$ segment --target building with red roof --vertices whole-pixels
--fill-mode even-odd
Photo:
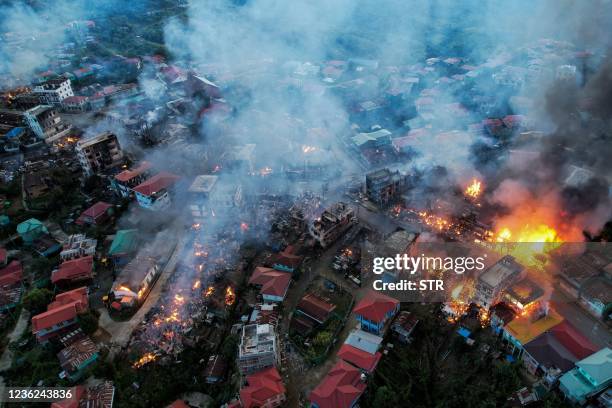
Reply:
[[[153,166],[150,162],[143,161],[136,167],[132,169],[126,169],[116,175],[112,181],[112,186],[118,194],[124,197],[128,197],[133,193],[132,189],[146,180],[150,175],[151,170]]]
[[[385,323],[399,311],[400,303],[397,299],[392,298],[376,291],[371,291],[354,307],[353,311],[356,315],[357,319],[360,323],[362,330],[380,335],[383,331]]]
[[[354,406],[365,390],[367,385],[361,378],[361,371],[357,368],[341,360],[340,359],[332,368],[327,375],[315,389],[311,393],[309,397],[312,408],[349,408]]]
[[[59,335],[76,325],[78,314],[85,312],[88,308],[88,299],[86,286],[77,289],[57,295],[54,301],[48,305],[47,311],[32,317],[32,331],[40,343],[44,343],[50,339]]]
[[[80,385],[72,388],[72,397],[51,404],[51,408],[113,408],[115,388],[111,381],[106,381],[97,385],[87,387]]]
[[[264,408],[280,407],[286,399],[286,391],[280,375],[275,367],[271,367],[247,376],[247,381],[248,385],[240,390],[240,402],[244,408]]]
[[[297,250],[294,246],[288,245],[284,250],[277,254],[275,256],[272,263],[274,268],[275,269],[292,273],[299,267],[303,260],[303,256],[296,254]]]
[[[338,352],[338,357],[347,362],[371,374],[375,369],[382,356],[383,355],[379,352],[372,354],[346,343],[341,346]]]
[[[0,288],[5,287],[10,287],[18,284],[21,282],[23,275],[23,269],[20,261],[14,260],[5,267],[0,270]]]
[[[111,216],[113,206],[110,204],[105,202],[99,201],[84,211],[79,217],[76,221],[76,225],[101,225],[105,223]]]
[[[264,267],[256,267],[249,281],[249,285],[254,285],[260,288],[260,293],[265,301],[282,302],[285,297],[291,282],[291,274]]]
[[[190,407],[185,401],[178,399],[180,400],[176,400],[167,407],[169,408],[190,408]]]
[[[297,307],[298,311],[318,323],[322,324],[327,321],[332,312],[336,309],[335,305],[328,302],[312,293],[307,293],[300,301]]]
[[[574,327],[566,320],[563,321],[524,345],[523,361],[528,370],[533,374],[539,374],[550,378],[553,383],[557,376],[572,369],[577,361],[581,360],[596,352],[599,348],[594,345]]]
[[[144,208],[155,210],[162,210],[168,208],[171,203],[170,193],[172,188],[180,178],[179,176],[166,172],[161,172],[134,187],[134,191],[139,205]]]
[[[94,261],[93,256],[87,256],[66,261],[60,264],[59,268],[52,272],[51,280],[54,285],[60,284],[72,283],[90,280],[93,276],[93,269]]]

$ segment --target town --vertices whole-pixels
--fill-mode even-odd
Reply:
[[[212,407],[235,408],[280,407],[343,408],[364,407],[612,407],[612,144],[610,6],[557,5],[567,13],[545,22],[524,10],[505,13],[498,0],[490,0],[496,19],[516,17],[542,28],[522,35],[473,11],[481,5],[470,1],[439,15],[419,3],[391,1],[380,10],[314,1],[295,8],[264,1],[195,2],[183,1],[39,1],[0,2],[0,233],[0,396],[12,387],[59,387],[72,389],[72,398],[46,402],[52,407]],[[587,26],[607,27],[584,34],[576,21]],[[545,31],[548,23],[567,29]]]

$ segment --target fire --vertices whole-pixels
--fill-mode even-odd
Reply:
[[[221,170],[221,166],[219,165],[215,165],[212,172],[215,173],[219,172]]]
[[[177,294],[177,295],[174,296],[174,300],[177,305],[181,305],[183,304],[185,300],[183,296]]]
[[[164,321],[168,323],[171,322],[180,322],[180,320],[178,310],[174,310],[169,316],[164,319]]]
[[[564,241],[555,228],[543,223],[534,224],[526,224],[516,231],[512,231],[509,227],[501,227],[497,233],[493,234],[491,241],[501,243],[509,243],[509,246],[505,246],[501,250],[509,251],[509,255],[511,255],[524,264],[530,266],[536,266],[542,261],[537,258],[559,247]]]
[[[235,293],[234,292],[231,286],[229,286],[226,288],[225,295],[225,303],[228,307],[229,306],[233,305],[236,299]]]
[[[485,308],[481,308],[479,309],[478,318],[482,328],[485,328],[490,322],[490,316],[489,311]]]
[[[144,297],[145,288],[141,288],[138,292],[137,295],[138,299],[142,299],[143,295]]]
[[[445,304],[450,308],[451,313],[447,317],[447,321],[450,323],[457,323],[462,316],[466,314],[469,308],[469,304],[465,302],[459,300],[453,299],[449,303]]]
[[[263,168],[259,172],[261,176],[266,176],[271,174],[272,172],[272,168],[267,166]]]
[[[201,224],[199,223],[196,223],[192,224],[192,229],[196,231],[199,231],[201,227]]]
[[[147,364],[156,360],[157,356],[154,354],[149,352],[149,353],[144,354],[140,359],[136,361],[133,365],[134,368],[140,368]]]
[[[419,211],[418,214],[422,222],[428,226],[439,231],[444,231],[449,229],[452,227],[452,223],[446,219],[440,216],[434,215],[436,214],[431,214],[425,211]]]
[[[313,152],[317,150],[317,148],[313,146],[303,145],[302,148],[303,153],[307,154]]]
[[[249,225],[245,222],[241,222],[240,227],[240,228],[242,232],[246,232],[249,228]]]
[[[211,296],[214,292],[214,287],[212,286],[208,286],[204,295],[206,297],[207,297]]]
[[[132,290],[127,287],[123,285],[121,286],[120,287],[119,285],[118,290],[123,291],[127,291],[132,292],[130,291]]]
[[[464,194],[468,197],[473,199],[477,199],[482,193],[483,191],[482,182],[474,178],[469,186],[465,189]]]
[[[200,280],[196,280],[192,286],[192,290],[196,290],[196,289],[200,288],[201,284],[201,281]]]

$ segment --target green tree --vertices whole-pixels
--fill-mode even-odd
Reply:
[[[330,332],[326,331],[322,331],[317,334],[313,340],[313,344],[317,346],[325,346],[330,343],[332,339],[332,335]]]
[[[98,317],[90,311],[86,311],[88,312],[83,313],[78,316],[78,322],[81,328],[86,334],[90,335],[96,332],[98,328]]]
[[[372,403],[372,408],[394,408],[400,406],[400,402],[397,393],[392,390],[386,386],[380,386],[376,391],[374,399]]]
[[[223,342],[221,348],[221,353],[223,357],[227,360],[234,360],[238,344],[238,339],[235,335],[231,335],[226,337]]]
[[[45,288],[35,288],[25,295],[23,299],[23,305],[32,315],[41,313],[46,310],[47,306],[51,301],[53,297],[53,292]]]

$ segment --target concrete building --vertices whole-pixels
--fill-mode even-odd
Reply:
[[[104,132],[94,137],[78,141],[75,147],[75,151],[83,170],[87,176],[107,172],[117,167],[121,164],[123,157],[122,151],[116,135],[110,132]]]
[[[338,202],[325,210],[320,217],[310,224],[309,229],[310,234],[322,247],[326,247],[335,241],[347,230],[356,223],[356,219],[354,211],[349,205],[343,202]]]
[[[366,176],[365,191],[368,198],[371,201],[382,207],[385,207],[399,200],[402,193],[405,187],[405,177],[398,171],[393,172],[387,168],[368,173]]]
[[[524,270],[523,266],[518,263],[512,256],[505,256],[497,262],[479,276],[476,284],[475,303],[487,309],[496,304],[499,300],[503,290],[510,286],[514,282],[520,278]]]
[[[134,193],[133,190],[136,186],[142,183],[150,177],[151,175],[152,164],[148,162],[144,161],[136,167],[132,169],[127,169],[121,172],[114,177],[111,182],[111,185],[118,194],[125,198],[129,197]]]
[[[243,327],[238,356],[238,363],[239,369],[242,374],[251,374],[266,368],[277,365],[278,357],[277,340],[275,331],[273,326],[269,324],[250,324]]]
[[[559,383],[559,388],[566,398],[575,403],[584,404],[588,398],[594,395],[612,385],[612,349],[607,347],[576,363],[576,367],[562,376]]]
[[[24,112],[24,118],[25,122],[34,134],[39,138],[43,140],[48,144],[53,144],[68,136],[72,130],[72,125],[63,121],[57,110],[48,105],[39,105]]]
[[[241,207],[244,202],[242,187],[240,184],[221,179],[215,175],[200,175],[195,178],[188,191],[190,197],[189,204],[189,208],[194,222],[200,223],[210,216],[212,212],[219,212]]]
[[[173,192],[173,188],[180,177],[171,173],[161,172],[148,179],[134,188],[137,201],[140,207],[156,211],[167,209],[171,204],[171,196]]]
[[[38,95],[43,103],[56,106],[60,106],[64,99],[74,96],[70,79],[63,77],[60,77],[51,79],[34,87],[33,92]]]

